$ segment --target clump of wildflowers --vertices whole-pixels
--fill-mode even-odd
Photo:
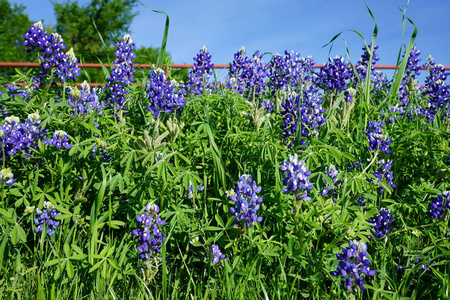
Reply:
[[[166,114],[176,111],[181,112],[184,106],[185,102],[184,95],[184,91],[179,88],[179,83],[174,80],[168,81],[162,69],[157,68],[149,71],[150,75],[147,84],[147,94],[149,98],[149,106],[147,106],[147,110],[153,112],[154,117],[158,117],[161,112],[168,113]]]
[[[286,188],[282,188],[283,193],[289,193],[293,194],[297,196],[299,201],[303,199],[309,202],[311,199],[306,192],[312,190],[313,186],[310,180],[311,171],[308,171],[305,161],[298,161],[298,154],[295,153],[294,155],[289,155],[289,161],[285,161],[283,165],[280,165],[280,169],[285,173],[285,178],[281,179]]]
[[[369,145],[368,150],[373,151],[380,150],[387,154],[388,154],[392,151],[388,149],[393,139],[389,139],[387,135],[383,133],[382,128],[384,125],[384,123],[377,121],[373,121],[369,120],[367,128],[364,132],[368,137]]]
[[[28,47],[27,52],[30,52],[36,49],[39,51],[39,58],[42,69],[39,73],[41,76],[48,75],[51,69],[56,68],[52,76],[57,77],[63,82],[67,80],[67,79],[74,80],[80,75],[81,68],[77,66],[78,61],[71,48],[66,54],[63,50],[67,47],[63,42],[63,40],[59,34],[55,33],[49,35],[47,32],[44,32],[44,28],[41,22],[37,22],[31,26],[27,32],[23,36],[25,40],[22,44]]]
[[[299,140],[299,134],[303,137],[317,136],[319,133],[319,126],[325,125],[326,119],[322,114],[326,111],[322,107],[322,99],[318,92],[318,88],[312,84],[311,84],[303,89],[303,94],[299,95],[295,91],[290,93],[285,93],[285,97],[281,105],[283,109],[280,113],[283,117],[284,124],[279,127],[283,130],[281,137],[286,139],[293,136],[302,145],[309,145],[304,139]],[[291,142],[291,146],[293,146],[293,142]]]
[[[364,283],[364,278],[363,274],[366,276],[374,276],[377,271],[369,269],[370,261],[368,258],[367,247],[366,243],[359,241],[349,241],[349,248],[343,247],[342,249],[342,253],[337,253],[336,256],[340,261],[337,267],[337,270],[331,272],[331,275],[336,276],[340,276],[344,277],[341,282],[341,285],[345,285],[346,290],[350,291],[353,285],[358,286],[361,290],[365,291]]]
[[[373,224],[375,225],[371,226],[373,229],[373,235],[376,239],[385,237],[392,229],[392,227],[390,227],[395,225],[394,218],[390,211],[391,210],[389,210],[385,208],[380,208],[379,213],[379,215],[374,217],[373,219],[369,219],[368,222]]]
[[[115,53],[117,59],[112,62],[114,62],[114,66],[111,72],[111,77],[107,78],[108,83],[106,84],[108,93],[106,100],[108,102],[112,105],[117,107],[123,110],[127,92],[124,87],[134,81],[133,75],[136,71],[133,67],[134,63],[132,60],[136,58],[136,54],[132,51],[135,49],[135,45],[129,34],[125,34],[121,43],[115,42],[117,49]]]
[[[449,109],[450,89],[450,85],[444,82],[447,78],[448,74],[445,69],[443,65],[439,64],[435,64],[432,59],[428,64],[429,72],[429,76],[426,77],[425,83],[425,87],[422,93],[427,97],[428,103],[427,107],[422,109],[423,114],[424,114],[429,122],[434,122],[435,116],[439,110],[444,110],[444,117],[449,117]]]
[[[431,211],[427,212],[427,215],[432,217],[435,218],[440,218],[440,219],[444,218],[446,214],[450,209],[450,192],[448,191],[443,191],[442,194],[438,194],[437,197],[432,199],[432,203],[430,205],[430,210]]]
[[[314,59],[310,56],[306,58],[300,57],[299,53],[292,51],[291,52],[285,51],[283,56],[277,53],[273,58],[268,65],[270,67],[269,70],[270,85],[273,96],[279,91],[283,90],[299,92],[302,85],[306,85],[311,83],[315,77],[313,70],[315,67]]]
[[[37,149],[38,141],[44,139],[44,135],[47,131],[40,128],[39,114],[33,113],[28,116],[24,123],[21,123],[19,118],[15,116],[10,116],[5,118],[3,126],[0,126],[0,141],[4,151],[0,151],[0,157],[3,157],[3,152],[8,156],[12,156],[18,153],[27,156],[32,154],[31,148]]]
[[[69,87],[68,99],[68,103],[73,109],[70,113],[73,115],[82,115],[91,113],[93,111],[98,111],[98,115],[104,113],[100,110],[106,106],[99,101],[98,93],[100,91],[96,88],[91,89],[91,88],[85,80],[80,86],[80,88],[76,87]]]
[[[226,256],[223,254],[221,252],[218,245],[214,245],[214,243],[211,247],[211,252],[213,256],[212,259],[212,263],[213,265],[217,264],[221,260],[226,260]]]
[[[44,142],[46,144],[53,145],[58,149],[62,148],[63,147],[67,149],[69,149],[73,146],[69,143],[66,131],[58,130],[54,132],[52,138],[50,139],[45,139]]]
[[[256,215],[260,207],[260,203],[262,203],[263,199],[262,197],[258,197],[257,193],[261,192],[261,186],[257,186],[255,181],[252,180],[252,176],[247,174],[243,174],[240,178],[235,189],[234,188],[234,193],[230,193],[229,199],[236,203],[236,207],[231,207],[230,211],[235,217],[234,221],[239,222],[244,221],[247,227],[255,224],[255,222],[262,222],[262,217]]]
[[[234,55],[234,59],[230,66],[230,71],[228,75],[227,86],[230,89],[244,95],[247,99],[253,99],[264,94],[267,86],[265,79],[268,75],[268,73],[265,62],[261,59],[263,55],[260,51],[256,51],[250,60],[245,54],[245,48],[243,47]]]
[[[6,185],[10,186],[17,180],[13,178],[14,176],[10,168],[5,168],[0,171],[0,185]]]
[[[377,178],[377,182],[374,184],[379,185],[379,182],[387,181],[388,185],[393,188],[397,187],[396,186],[393,182],[393,171],[390,171],[391,168],[393,164],[393,160],[388,160],[386,161],[383,159],[377,163],[381,166],[376,170],[378,171],[372,174]],[[386,190],[381,186],[379,186],[378,188],[378,192],[380,195]],[[373,179],[369,179],[368,182],[373,182]]]
[[[55,220],[56,215],[57,216],[62,214],[58,212],[57,211],[53,204],[47,201],[45,201],[43,206],[43,210],[42,211],[37,208],[35,209],[37,216],[34,222],[36,226],[34,230],[36,231],[34,232],[39,232],[43,230],[45,224],[47,227],[47,234],[52,235],[54,235],[57,228],[60,224],[60,222]]]
[[[138,229],[132,230],[132,234],[138,237],[138,245],[136,249],[139,254],[140,258],[148,260],[158,253],[160,253],[160,249],[165,238],[162,231],[161,232],[161,227],[165,224],[165,220],[161,220],[159,213],[159,206],[153,203],[150,203],[145,206],[145,210],[142,215],[137,215],[136,220],[138,221],[139,225]]]
[[[340,56],[337,56],[333,59],[329,58],[329,60],[321,69],[319,75],[318,81],[318,85],[327,90],[329,90],[338,94],[343,91],[347,92],[348,88],[346,81],[351,77],[352,72],[350,68],[349,63],[344,63],[344,58]],[[346,101],[349,102],[353,99],[351,93],[346,93]]]
[[[323,179],[323,183],[327,185],[323,188],[321,192],[322,196],[326,196],[329,192],[331,198],[335,198],[336,196],[335,189],[341,182],[341,181],[337,179],[339,173],[336,168],[333,164],[330,164],[329,166],[325,168],[326,175],[332,180],[333,184],[329,185],[325,179]]]
[[[201,95],[206,91],[210,91],[212,88],[212,84],[208,81],[213,72],[213,67],[214,65],[211,61],[211,56],[205,46],[203,46],[199,53],[194,59],[193,68],[189,71],[188,76],[188,81],[186,87],[190,94],[197,95]]]

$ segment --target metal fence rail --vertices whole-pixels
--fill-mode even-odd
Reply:
[[[32,68],[39,67],[41,63],[31,62],[0,62],[0,67],[25,67]],[[110,69],[110,64],[106,63],[105,64],[95,63],[78,63],[78,66],[82,68],[102,68],[103,66]],[[169,68],[176,69],[193,68],[194,64],[173,64],[170,66],[166,66],[166,75],[169,75]],[[373,67],[376,69],[393,70],[397,69],[401,66],[391,65],[374,65]],[[150,68],[156,66],[156,64],[134,64],[134,68]],[[219,69],[225,69],[229,68],[229,64],[215,64],[212,68]],[[89,83],[90,86],[99,86],[105,83]],[[314,64],[315,68],[322,68],[324,64]],[[450,70],[450,66],[444,66],[444,70]],[[423,71],[427,67],[420,67]],[[21,83],[15,83],[21,85],[26,85]],[[75,85],[80,85],[80,83],[75,83]]]

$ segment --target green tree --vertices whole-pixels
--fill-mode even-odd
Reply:
[[[137,13],[133,11],[138,1],[136,0],[94,0],[81,7],[77,1],[68,0],[62,3],[52,2],[54,9],[57,23],[55,30],[63,37],[64,41],[68,48],[73,47],[76,55],[80,62],[89,62],[98,63],[99,60],[105,63],[112,62],[115,58],[114,53],[116,49],[114,42],[121,40],[124,34],[130,33],[130,25]],[[156,63],[159,53],[159,48],[145,47],[141,47],[135,50],[137,57],[135,63],[141,64]],[[101,82],[105,79],[101,70],[93,70],[91,69],[82,71],[83,78],[81,80],[87,79],[92,82]],[[135,75],[139,77],[143,76],[143,72],[139,72]],[[166,62],[170,56],[166,54]]]
[[[37,57],[33,56],[26,52],[26,48],[22,45],[23,39],[22,34],[26,33],[32,23],[29,18],[24,12],[25,7],[21,5],[12,5],[6,0],[0,0],[0,61],[5,62],[26,62],[31,61]],[[0,75],[6,77],[14,72],[14,68],[0,68]]]

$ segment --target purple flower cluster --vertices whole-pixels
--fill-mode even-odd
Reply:
[[[387,135],[383,133],[382,128],[384,125],[384,123],[379,121],[373,121],[369,120],[367,128],[364,132],[368,137],[369,146],[367,150],[372,151],[380,150],[387,154],[388,154],[392,151],[388,149],[392,141]]]
[[[336,179],[339,173],[336,168],[333,164],[330,164],[329,166],[325,168],[326,175],[333,181],[332,185],[329,185],[325,179],[323,179],[323,183],[327,185],[321,191],[322,196],[326,196],[326,195],[330,194],[331,199],[336,197],[335,189],[341,182],[341,181]]]
[[[152,203],[150,203],[145,206],[145,212],[141,215],[137,215],[136,218],[139,224],[139,228],[132,230],[132,234],[138,237],[138,242],[140,246],[137,247],[137,252],[139,253],[141,259],[150,259],[154,255],[160,252],[160,248],[163,242],[166,238],[163,235],[161,228],[166,222],[160,218],[159,213],[159,206]]]
[[[377,183],[380,182],[387,181],[388,185],[393,188],[397,186],[392,182],[393,178],[393,171],[390,171],[391,168],[393,164],[393,160],[388,160],[386,161],[383,159],[378,162],[380,166],[377,170],[377,172],[373,173],[373,174],[377,179],[376,185],[380,185]],[[380,196],[385,190],[382,186],[378,186],[378,192]],[[369,182],[373,182],[372,178],[371,180],[370,178]]]
[[[17,153],[28,156],[32,154],[30,148],[36,149],[38,145],[38,141],[45,138],[44,135],[47,131],[41,129],[39,120],[40,116],[36,113],[34,113],[29,115],[24,123],[20,123],[20,118],[13,116],[6,117],[3,126],[0,126],[0,141],[2,145],[3,151],[0,152],[0,156],[3,160],[3,152],[8,156],[12,156]]]
[[[42,211],[36,208],[36,212],[37,216],[34,222],[36,226],[34,230],[36,231],[34,232],[39,232],[43,230],[45,224],[47,227],[47,234],[52,235],[54,235],[57,228],[60,224],[60,222],[55,220],[55,216],[61,215],[54,207],[54,205],[49,202],[45,201],[44,206]]]
[[[71,112],[72,115],[81,115],[88,114],[94,111],[98,111],[99,115],[103,113],[101,110],[106,106],[102,103],[99,100],[98,94],[99,90],[97,88],[91,89],[90,85],[85,81],[80,85],[80,88],[74,87],[75,88],[69,87],[68,100],[68,105],[74,109]]]
[[[275,55],[269,64],[270,69],[269,70],[270,85],[273,96],[278,90],[298,91],[301,86],[306,83],[310,83],[314,81],[314,76],[313,70],[315,67],[315,63],[312,57],[310,56],[306,58],[300,57],[299,53],[292,51],[291,52],[285,51],[283,56],[279,54],[275,54]]]
[[[371,49],[372,45],[368,45],[362,48],[364,52],[361,57],[359,61],[356,63],[355,68],[359,76],[359,79],[362,80],[366,78],[367,74],[367,69],[369,64],[370,56],[368,49]],[[373,51],[370,74],[371,73],[373,74],[374,70],[374,66],[379,59],[378,55],[377,55],[376,51],[378,48],[378,46],[374,44]]]
[[[261,186],[257,186],[255,181],[252,180],[252,176],[248,174],[242,175],[237,183],[237,187],[232,192],[228,192],[230,200],[236,203],[236,207],[230,207],[230,211],[235,217],[234,222],[239,222],[244,221],[247,227],[255,224],[255,222],[262,222],[262,217],[257,217],[257,212],[260,207],[260,203],[262,203],[263,199],[262,197],[258,197],[257,193],[261,192]]]
[[[135,49],[135,45],[129,34],[125,34],[121,43],[115,42],[117,49],[114,55],[118,58],[112,62],[114,62],[114,66],[111,72],[111,77],[107,78],[108,83],[106,84],[108,93],[106,100],[108,102],[113,106],[123,109],[125,104],[127,91],[125,90],[125,86],[134,82],[133,74],[137,71],[133,67],[134,63],[132,60],[136,58],[136,54],[132,51]]]
[[[333,91],[337,93],[344,91],[346,91],[346,101],[349,102],[352,100],[352,93],[347,93],[348,87],[346,82],[351,76],[352,72],[350,68],[349,63],[344,63],[344,58],[339,56],[338,56],[333,59],[329,58],[329,61],[321,69],[319,74],[318,85],[327,90]]]
[[[291,193],[298,196],[299,200],[303,199],[308,202],[312,199],[308,196],[307,192],[312,190],[313,186],[310,180],[311,171],[308,171],[305,161],[298,161],[298,156],[296,153],[293,155],[289,155],[289,161],[285,161],[283,165],[280,165],[280,169],[285,173],[285,178],[281,179],[283,183],[286,187],[282,189],[283,193]]]
[[[374,225],[370,227],[373,229],[373,235],[375,239],[385,237],[392,229],[392,227],[390,227],[395,225],[394,218],[390,211],[391,210],[389,210],[385,208],[380,208],[379,213],[379,215],[374,217],[373,219],[369,219],[368,222],[374,224]]]
[[[404,78],[408,78],[410,79],[420,75],[420,68],[424,66],[419,64],[421,60],[420,56],[421,52],[414,46],[413,46],[410,52],[407,63],[404,75]]]
[[[432,217],[435,218],[440,218],[440,219],[444,218],[448,210],[450,210],[450,193],[447,191],[443,191],[442,194],[438,194],[437,197],[432,199],[432,203],[430,205],[430,210],[431,211],[427,212],[427,215]]]
[[[5,169],[0,170],[0,185],[5,185],[10,186],[17,180],[13,178],[14,176],[10,169],[9,168],[5,168]]]
[[[59,34],[55,33],[49,35],[47,32],[44,32],[44,28],[41,22],[37,22],[31,26],[29,30],[22,36],[26,39],[22,44],[28,47],[27,52],[30,52],[36,49],[40,52],[39,57],[40,62],[43,69],[39,73],[41,76],[48,75],[51,69],[55,68],[53,76],[58,78],[63,82],[67,80],[76,80],[76,77],[80,75],[80,69],[77,65],[78,61],[74,54],[72,48],[66,53],[62,50],[66,49],[66,45],[64,45],[63,40]]]
[[[445,117],[449,117],[448,112],[449,114],[450,85],[445,82],[447,78],[448,74],[445,70],[444,66],[440,64],[436,64],[431,60],[428,65],[429,71],[429,76],[426,77],[425,86],[423,93],[427,98],[428,102],[427,107],[423,109],[423,113],[426,117],[429,122],[434,122],[435,116],[439,110],[444,110]]]
[[[295,140],[298,140],[298,131],[300,125],[300,134],[304,137],[317,136],[319,133],[319,126],[326,124],[326,119],[322,114],[326,111],[322,107],[322,99],[318,92],[318,88],[311,84],[309,87],[305,87],[303,91],[303,95],[298,95],[296,92],[288,93],[285,99],[281,104],[283,110],[280,112],[283,117],[284,124],[279,127],[283,130],[281,137],[286,139],[290,137],[295,137]],[[300,140],[302,145],[308,145],[304,140]]]
[[[147,110],[153,112],[154,117],[158,117],[161,111],[168,114],[174,111],[181,112],[183,108],[185,103],[184,94],[184,90],[180,89],[178,83],[174,80],[168,81],[162,69],[158,68],[150,71],[149,70],[150,76],[147,83],[147,94],[149,98],[149,106],[147,106]]]
[[[350,291],[354,284],[360,288],[361,290],[365,291],[364,283],[364,278],[363,273],[366,276],[374,276],[377,271],[369,269],[370,261],[368,258],[367,247],[366,243],[359,241],[349,241],[349,248],[343,247],[342,249],[342,253],[337,253],[336,256],[340,261],[337,267],[337,270],[331,272],[331,275],[336,276],[340,276],[344,277],[341,282],[341,285],[345,285],[347,291]]]
[[[212,263],[213,265],[217,264],[221,260],[226,260],[226,256],[223,254],[221,252],[218,245],[214,245],[214,243],[211,247],[211,252],[213,256],[212,259]]]
[[[70,149],[72,146],[69,142],[68,140],[67,133],[61,130],[58,130],[54,132],[52,138],[46,138],[44,141],[45,144],[53,145],[58,149],[62,148],[63,147],[67,149]]]
[[[232,90],[237,92],[243,95],[247,98],[252,99],[265,93],[267,84],[264,79],[268,76],[268,71],[266,67],[266,63],[262,60],[262,52],[256,51],[250,60],[245,54],[245,49],[243,46],[238,52],[234,54],[234,59],[230,66],[230,71],[227,80],[227,87]]]
[[[210,91],[212,88],[212,84],[208,81],[213,72],[213,67],[214,65],[211,61],[211,56],[207,50],[207,49],[204,45],[196,57],[193,58],[194,60],[193,68],[189,71],[188,76],[188,81],[186,87],[190,94],[195,95],[201,95],[206,91]]]

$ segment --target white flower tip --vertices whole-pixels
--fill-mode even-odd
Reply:
[[[123,38],[123,39],[127,45],[129,45],[133,43],[133,41],[130,35],[131,34],[125,34]]]

